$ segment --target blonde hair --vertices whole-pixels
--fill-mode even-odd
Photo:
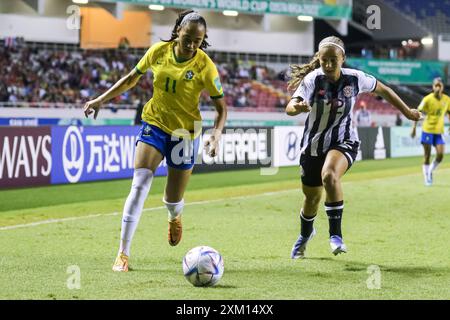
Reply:
[[[312,59],[309,63],[301,65],[290,65],[290,79],[288,82],[288,90],[295,90],[307,74],[320,67],[319,52],[318,50],[314,55]],[[319,51],[323,47],[333,45],[341,49],[344,56],[345,54],[345,49],[343,41],[339,38],[334,36],[330,36],[325,38],[320,41],[319,46]]]

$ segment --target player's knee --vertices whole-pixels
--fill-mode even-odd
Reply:
[[[310,194],[305,194],[305,201],[307,205],[312,206],[318,206],[320,202],[321,198],[321,193],[312,193]]]
[[[442,154],[437,154],[436,157],[436,162],[440,163],[443,159],[444,155]]]
[[[135,169],[132,184],[132,192],[134,191],[138,193],[145,193],[149,191],[152,182],[153,176],[153,172],[150,170],[146,168],[138,168],[140,169]]]
[[[325,188],[332,187],[336,186],[338,182],[338,178],[337,174],[333,171],[331,170],[327,170],[322,173],[322,182],[325,187]]]

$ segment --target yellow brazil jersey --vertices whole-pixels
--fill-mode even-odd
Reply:
[[[142,120],[158,127],[168,134],[172,134],[182,137],[187,137],[187,130],[190,137],[197,137],[201,132],[201,125],[194,126],[194,122],[201,123],[201,117],[198,105],[201,92],[205,88],[208,92],[212,99],[223,97],[223,90],[216,66],[206,53],[198,48],[194,57],[181,63],[174,54],[174,41],[171,42],[160,42],[150,47],[146,53],[136,65],[136,71],[141,74],[145,73],[149,68],[153,73],[153,97],[145,104],[142,114]]]
[[[443,93],[441,99],[437,99],[433,92],[424,97],[419,106],[417,110],[424,112],[426,116],[422,126],[423,131],[427,133],[440,134],[444,132],[444,122],[445,114],[450,112],[450,97],[444,94]]]

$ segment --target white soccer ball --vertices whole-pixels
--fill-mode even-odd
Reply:
[[[208,246],[199,246],[188,251],[183,260],[183,269],[184,275],[189,282],[195,286],[213,286],[218,283],[222,276],[224,271],[224,263],[222,257],[218,251]]]

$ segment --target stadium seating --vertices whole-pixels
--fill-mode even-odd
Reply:
[[[419,23],[424,26],[435,34],[444,33],[448,33],[450,30],[450,18],[449,14],[450,10],[450,0],[434,1],[401,0],[395,0],[391,1],[385,1],[395,6],[398,10],[411,16]]]
[[[126,53],[119,50],[73,51],[49,50],[30,48],[26,46],[0,48],[0,66],[4,71],[0,76],[0,102],[8,102],[14,105],[22,103],[34,106],[45,106],[51,103],[56,107],[60,105],[65,106],[72,104],[80,104],[101,93],[129,71],[129,66],[133,66],[141,56]],[[152,84],[149,76],[144,76],[137,87],[130,92],[122,95],[113,100],[114,104],[131,104],[135,101],[143,101],[152,89]]]
[[[69,51],[58,49],[54,50],[31,48],[25,44],[20,46],[0,48],[0,67],[7,72],[0,74],[0,102],[3,106],[62,107],[68,107],[79,106],[93,97],[98,96],[129,71],[140,60],[141,54],[126,52],[122,50],[101,50]],[[271,78],[278,78],[273,71],[264,66],[247,66],[243,64],[235,68],[228,64],[218,61],[218,67],[222,80],[227,104],[236,110],[257,111],[275,111],[284,109],[287,100],[286,89],[286,82]],[[153,89],[151,73],[147,73],[136,87],[113,100],[112,104],[127,108],[135,108],[137,104],[147,101],[151,97]],[[202,109],[207,110],[213,107],[208,95],[205,91],[201,97],[200,105]]]
[[[79,107],[88,100],[102,93],[133,67],[141,57],[142,52],[117,50],[64,50],[60,48],[50,49],[35,48],[25,44],[14,47],[0,47],[0,68],[5,71],[0,76],[0,105],[5,106],[58,107],[64,108]],[[258,65],[249,61],[224,62],[216,60],[224,90],[226,102],[232,111],[261,112],[283,112],[290,97],[287,91],[287,83],[280,74],[263,65]],[[111,101],[111,108],[134,108],[138,105],[144,103],[151,97],[153,89],[151,73],[146,73],[136,87]],[[362,103],[366,103],[367,109],[373,113],[384,114],[395,114],[397,110],[386,102],[369,94],[363,94],[358,98],[355,110]],[[426,95],[431,88],[404,88],[405,98]],[[200,109],[205,110],[214,110],[208,92],[203,92],[200,99]],[[418,101],[411,102],[404,100],[413,106],[417,105]]]
[[[366,106],[368,111],[372,113],[384,115],[394,115],[398,113],[398,110],[396,109],[386,101],[380,98],[373,94],[369,93],[364,93],[359,95],[357,99],[354,107],[354,111],[358,110],[364,103]]]

